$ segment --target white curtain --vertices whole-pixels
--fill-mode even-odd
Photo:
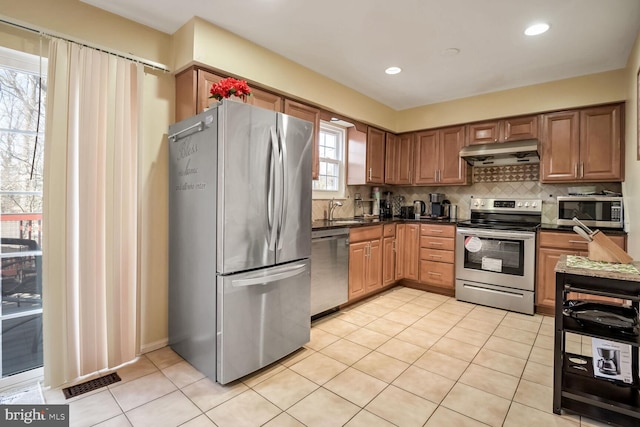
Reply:
[[[115,366],[133,359],[137,352],[137,266],[138,168],[139,123],[143,74],[142,65],[102,52],[54,38],[50,44],[47,92],[44,178],[43,243],[43,324],[45,384],[55,387],[84,375]]]

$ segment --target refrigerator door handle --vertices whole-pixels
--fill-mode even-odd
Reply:
[[[268,275],[245,279],[240,279],[234,280],[230,283],[234,287],[242,287],[260,285],[266,285],[270,283],[293,277],[304,272],[307,267],[303,264],[297,264],[297,265],[286,268],[277,273]]]
[[[280,132],[278,132],[281,156],[280,157],[280,166],[282,174],[282,202],[280,205],[280,219],[278,227],[278,250],[282,250],[283,241],[280,237],[281,231],[286,225],[288,198],[288,191],[287,154],[286,141]]]
[[[276,222],[276,209],[279,205],[277,196],[279,192],[278,185],[280,170],[278,141],[275,129],[272,126],[270,130],[271,140],[271,165],[268,201],[268,210],[269,230],[268,239],[269,251],[275,251],[276,247],[277,236],[278,228]]]

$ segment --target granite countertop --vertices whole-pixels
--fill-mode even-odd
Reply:
[[[312,222],[312,230],[335,228],[370,226],[381,224],[406,223],[422,223],[445,224],[450,224],[455,225],[459,219],[437,219],[425,217],[419,220],[415,219],[406,219],[397,217],[384,219],[376,218],[355,219],[351,218],[339,218],[332,221],[326,220],[316,220]]]
[[[540,230],[553,231],[565,232],[569,232],[574,233],[572,226],[560,225],[553,223],[542,223],[540,226]],[[594,231],[598,229],[608,235],[625,235],[628,233],[621,229],[613,229],[605,228],[589,227]]]
[[[640,282],[640,261],[634,261],[629,264],[618,264],[599,261],[592,261],[585,257],[568,255],[561,255],[556,265],[555,270],[556,273],[562,273],[619,280]]]

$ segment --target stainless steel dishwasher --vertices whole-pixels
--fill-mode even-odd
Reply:
[[[332,309],[348,301],[349,237],[349,228],[336,228],[312,231],[311,270],[311,316],[316,315]]]

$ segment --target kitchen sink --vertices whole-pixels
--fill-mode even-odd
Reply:
[[[361,220],[352,219],[354,220],[335,220],[331,221],[332,224],[339,225],[359,224],[365,222]]]

